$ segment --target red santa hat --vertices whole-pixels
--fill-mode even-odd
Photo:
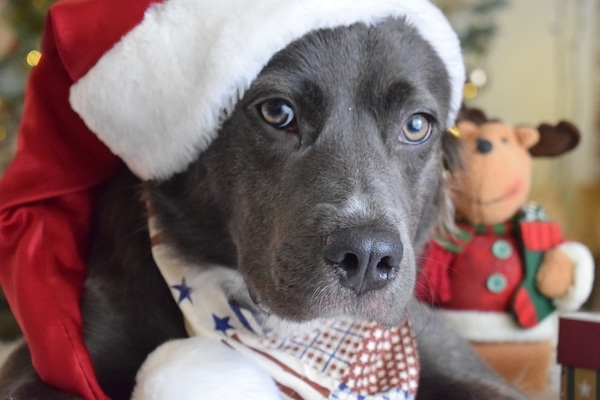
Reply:
[[[214,139],[222,122],[273,55],[293,41],[313,30],[346,26],[357,22],[373,25],[387,17],[405,18],[433,48],[445,65],[451,84],[451,106],[445,122],[452,126],[460,105],[464,80],[464,68],[458,40],[448,22],[439,10],[426,0],[255,0],[249,1],[231,0],[209,1],[187,0],[168,0],[152,5],[146,12],[143,21],[128,33],[97,62],[71,89],[70,101],[73,108],[83,119],[89,128],[142,179],[162,179],[184,170]]]

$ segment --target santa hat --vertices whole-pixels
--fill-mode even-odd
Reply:
[[[451,84],[451,106],[446,121],[449,126],[453,124],[460,105],[464,80],[464,68],[458,39],[443,14],[427,0],[222,0],[218,1],[186,0],[166,0],[149,7],[141,23],[128,33],[93,66],[71,89],[70,104],[92,131],[142,179],[162,179],[184,170],[215,138],[225,115],[229,114],[253,81],[274,54],[305,34],[314,30],[350,25],[357,22],[373,25],[388,17],[405,18],[432,47],[444,63]]]

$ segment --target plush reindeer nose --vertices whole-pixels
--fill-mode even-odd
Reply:
[[[482,154],[486,154],[492,151],[493,147],[493,145],[489,140],[483,139],[477,139],[476,143],[477,149],[478,152]]]
[[[398,235],[387,231],[374,231],[362,228],[339,229],[329,237],[329,243],[324,252],[325,259],[337,268],[342,285],[353,290],[358,294],[381,288],[388,282],[395,278],[403,255],[403,246]]]

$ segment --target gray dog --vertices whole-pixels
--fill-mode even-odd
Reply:
[[[409,319],[419,352],[418,399],[520,399],[524,397],[502,381],[474,354],[470,347],[412,298],[419,254],[436,222],[448,213],[443,186],[444,154],[449,165],[456,161],[456,141],[446,132],[452,97],[447,68],[431,45],[402,18],[389,18],[373,26],[359,24],[309,32],[274,55],[225,118],[214,141],[184,170],[166,179],[141,180],[126,172],[107,187],[98,208],[97,223],[82,306],[86,340],[101,386],[112,399],[129,399],[134,389],[136,375],[149,354],[168,340],[188,337],[189,325],[176,301],[193,303],[185,281],[178,285],[166,284],[153,257],[148,224],[148,210],[157,223],[161,243],[167,245],[177,260],[202,272],[222,270],[241,283],[227,293],[228,301],[268,324],[270,320],[294,321],[299,326],[310,325],[310,321],[372,321],[385,329],[395,329]],[[75,397],[42,384],[32,367],[25,344],[11,356],[0,377],[0,397],[8,399],[70,399]],[[196,398],[240,398],[233,384]]]

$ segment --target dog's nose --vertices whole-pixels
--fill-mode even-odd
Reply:
[[[337,268],[342,285],[354,290],[358,294],[381,288],[388,282],[395,278],[403,255],[403,246],[398,235],[387,231],[377,231],[361,228],[339,229],[329,237],[329,242],[324,253],[325,259]]]
[[[488,140],[484,139],[477,139],[476,143],[477,149],[478,152],[482,154],[486,154],[492,151],[493,147],[493,143]]]

